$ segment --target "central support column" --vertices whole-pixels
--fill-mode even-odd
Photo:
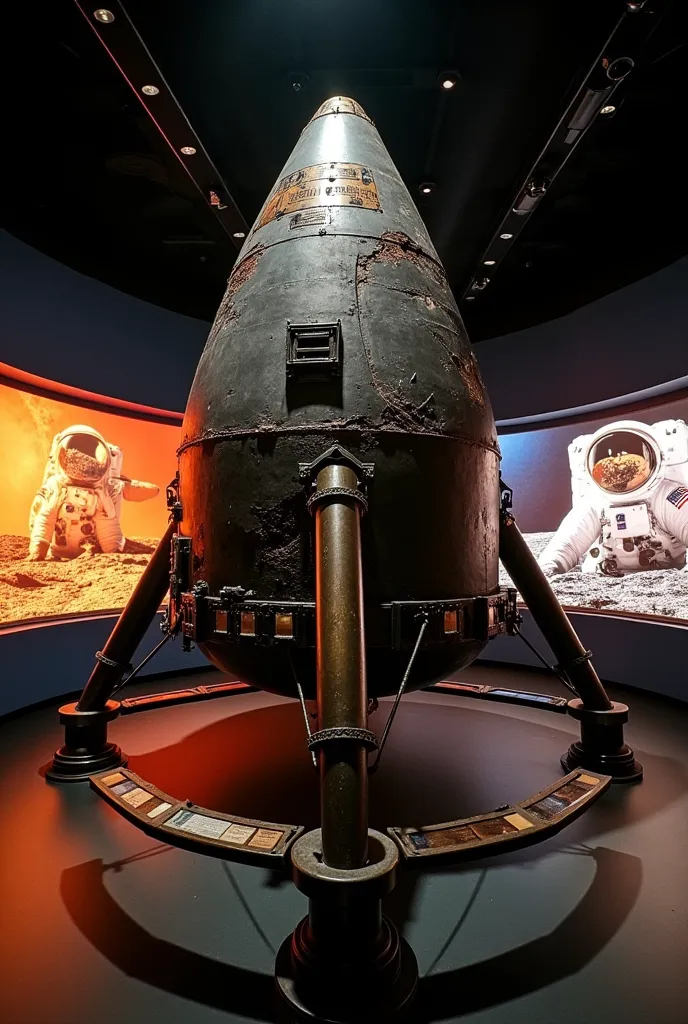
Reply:
[[[319,730],[324,740],[319,751],[322,841],[325,864],[337,868],[360,868],[366,863],[368,832],[368,792],[367,747],[354,731],[367,729],[367,702],[361,550],[360,508],[356,498],[358,483],[356,473],[348,465],[328,465],[317,474],[315,496],[317,700],[319,712]]]
[[[280,947],[274,973],[283,1011],[280,1020],[370,1024],[402,1018],[413,1000],[418,974],[414,953],[382,913],[382,899],[394,887],[399,860],[398,849],[389,837],[368,829],[368,751],[377,747],[377,737],[368,730],[363,581],[360,520],[367,507],[364,482],[374,472],[338,446],[331,447],[312,464],[300,466],[301,476],[313,489],[307,505],[315,516],[316,652],[318,730],[310,736],[309,745],[319,758],[322,827],[300,837],[291,850],[293,878],[298,888],[309,897],[309,913]]]

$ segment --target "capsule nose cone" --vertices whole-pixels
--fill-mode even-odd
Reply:
[[[311,119],[311,121],[323,116],[330,114],[350,114],[361,117],[366,120],[372,123],[371,119],[359,103],[352,98],[340,96],[336,96],[330,98],[320,105]]]

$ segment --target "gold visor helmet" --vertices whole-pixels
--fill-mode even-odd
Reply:
[[[648,428],[642,424],[626,421],[609,425],[596,433],[590,442],[586,462],[588,473],[596,485],[604,492],[610,495],[624,495],[644,493],[656,482],[661,463],[661,453],[658,445]]]
[[[110,452],[102,437],[90,428],[77,426],[65,431],[57,447],[57,462],[65,477],[72,482],[84,486],[94,486],[108,474],[111,461]]]

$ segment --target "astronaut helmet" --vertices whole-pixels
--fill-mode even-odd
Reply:
[[[51,458],[55,471],[69,483],[91,488],[95,487],[109,475],[111,466],[111,453],[107,443],[100,433],[93,428],[81,424],[68,427],[54,438],[51,453]]]
[[[601,428],[589,438],[585,460],[585,467],[594,485],[610,500],[628,498],[634,501],[646,498],[650,495],[662,478],[664,469],[662,452],[652,429],[645,424],[634,421],[617,421]]]

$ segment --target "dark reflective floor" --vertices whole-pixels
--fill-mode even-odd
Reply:
[[[49,787],[38,773],[57,737],[54,709],[43,709],[0,723],[3,793],[0,853],[4,924],[0,940],[1,1019],[8,1024],[142,1024],[152,1020],[189,1024],[274,1020],[272,966],[276,949],[304,913],[306,902],[291,884],[262,870],[212,860],[157,844],[121,818],[85,786]],[[531,849],[460,868],[403,876],[386,908],[416,950],[422,976],[415,1020],[513,1024],[682,1024],[688,1017],[688,708],[643,695],[626,695],[633,711],[628,736],[647,772],[642,786],[614,787],[589,812],[554,839]],[[436,695],[414,694],[404,700],[380,769],[371,784],[371,824],[423,824],[465,816],[527,797],[563,774],[557,761],[575,733],[574,723],[559,715]],[[131,769],[176,796],[249,817],[316,824],[318,782],[307,757],[299,706],[264,694],[248,695],[141,713],[118,720],[111,734],[129,752]],[[461,674],[462,679],[556,692],[556,686],[535,673],[482,666]],[[391,702],[384,701],[372,724],[380,733]]]

